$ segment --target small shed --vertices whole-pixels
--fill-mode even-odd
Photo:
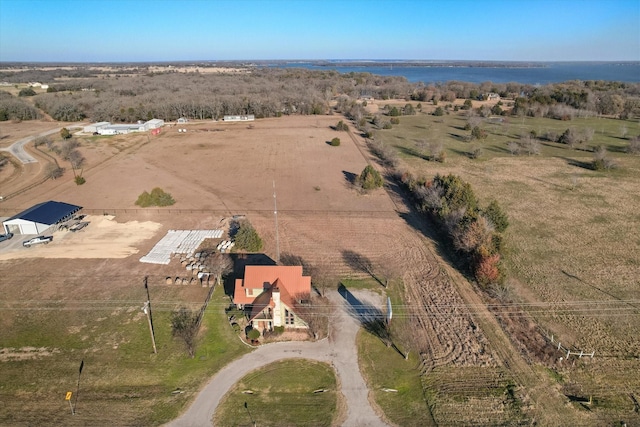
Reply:
[[[48,201],[33,206],[25,210],[3,222],[3,226],[5,233],[22,234],[41,234],[54,225],[65,221],[69,219],[77,212],[82,209],[82,207],[62,202],[52,201]]]

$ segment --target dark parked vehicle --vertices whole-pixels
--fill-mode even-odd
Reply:
[[[13,233],[9,233],[5,234],[0,234],[0,242],[11,239],[13,237]]]
[[[23,246],[26,247],[30,247],[33,245],[40,244],[42,243],[47,244],[51,241],[53,240],[53,236],[39,236],[23,241]]]
[[[81,230],[90,224],[89,223],[88,221],[82,221],[84,222],[80,222],[76,223],[70,227],[69,226],[69,231],[75,232]]]

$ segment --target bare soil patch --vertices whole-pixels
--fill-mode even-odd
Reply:
[[[54,239],[50,244],[37,246],[32,248],[26,248],[14,245],[11,249],[0,251],[0,261],[4,260],[34,258],[68,258],[72,259],[85,258],[125,258],[139,252],[136,245],[140,242],[154,237],[162,224],[149,221],[129,221],[125,223],[118,223],[113,216],[93,216],[89,215],[83,220],[90,222],[88,226],[77,232],[62,230],[52,233]]]
[[[5,148],[20,139],[38,134],[52,129],[76,125],[78,123],[68,122],[59,122],[47,120],[32,120],[24,122],[16,121],[6,121],[0,122],[0,148]]]
[[[0,349],[0,362],[13,361],[17,361],[35,359],[50,356],[56,353],[60,353],[60,349],[52,349],[43,347],[39,348],[31,347],[23,347],[21,348],[4,348]]]

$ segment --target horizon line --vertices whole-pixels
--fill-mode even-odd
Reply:
[[[184,60],[180,59],[172,60],[121,60],[105,61],[101,60],[91,61],[75,61],[71,60],[51,61],[27,60],[0,60],[0,64],[12,63],[13,64],[154,64],[177,63],[229,63],[274,62],[278,63],[287,62],[298,62],[302,63],[315,62],[327,62],[338,63],[342,62],[363,63],[389,62],[400,63],[509,63],[616,63],[640,63],[640,59],[631,60],[627,59],[613,60],[599,60],[595,59],[583,60],[505,60],[483,59],[385,59],[364,59],[359,59],[188,59]]]

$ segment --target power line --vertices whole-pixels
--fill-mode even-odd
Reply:
[[[614,307],[581,307],[563,308],[543,307],[533,310],[529,310],[524,306],[519,308],[512,306],[489,310],[467,310],[464,305],[446,306],[431,306],[424,309],[418,306],[412,306],[394,305],[394,318],[414,318],[418,317],[437,318],[457,318],[473,316],[478,317],[505,314],[514,317],[522,317],[534,315],[541,317],[549,317],[565,315],[588,317],[612,317],[635,316],[640,315],[640,311],[628,306]],[[102,310],[106,311],[121,310],[128,310],[139,306],[139,302],[135,301],[73,300],[75,301],[56,300],[42,301],[27,300],[25,301],[0,301],[0,311],[85,311]],[[181,307],[185,307],[189,309],[199,309],[203,303],[192,301],[154,301],[154,311],[167,312],[173,311]],[[376,318],[383,319],[387,316],[385,311],[377,307],[364,308],[354,307],[346,307],[356,317]],[[315,305],[305,314],[317,316],[329,315],[329,311],[338,307],[331,305]],[[228,308],[230,303],[210,303],[209,308]]]

